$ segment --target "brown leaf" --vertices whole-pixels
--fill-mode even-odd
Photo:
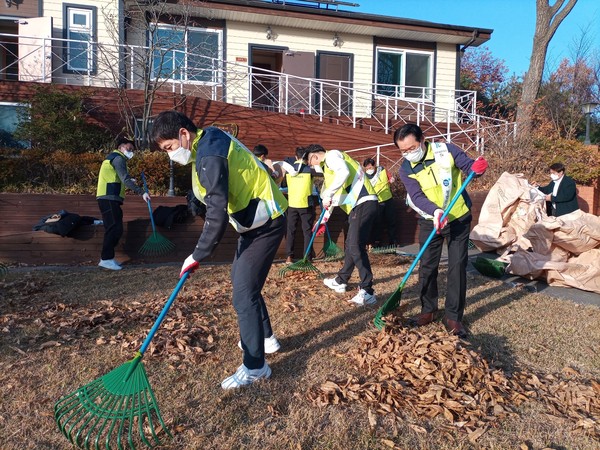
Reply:
[[[375,413],[374,414],[370,407],[367,411],[368,420],[370,429],[373,430],[376,428],[377,422],[377,417]]]
[[[473,443],[475,443],[479,437],[484,434],[487,430],[486,428],[479,428],[474,431],[468,434],[468,439]]]
[[[420,426],[413,424],[408,424],[409,427],[414,431],[418,433],[425,434],[427,434],[427,430],[424,428]]]
[[[46,342],[45,342],[40,345],[40,349],[44,350],[43,349],[51,347],[60,346],[61,344],[57,341],[48,341]]]

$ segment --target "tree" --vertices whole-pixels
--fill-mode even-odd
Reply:
[[[549,0],[536,0],[536,23],[529,69],[524,76],[522,94],[518,107],[517,120],[518,132],[520,136],[527,135],[531,131],[536,99],[541,86],[548,46],[558,27],[571,11],[577,2],[577,0],[568,0],[565,6],[565,0],[558,0],[551,6]]]

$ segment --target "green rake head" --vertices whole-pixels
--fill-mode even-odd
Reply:
[[[171,252],[175,249],[175,245],[169,240],[163,236],[156,232],[151,235],[150,236],[139,250],[139,253],[145,256],[150,257],[154,257],[163,255],[167,254]]]
[[[319,278],[323,276],[319,269],[314,266],[308,259],[303,259],[288,265],[284,267],[279,270],[279,276],[284,277],[287,273],[292,272],[311,272],[316,273]]]
[[[387,246],[377,247],[371,248],[370,253],[377,254],[396,254],[397,252],[397,246],[393,245],[389,245],[391,246]]]
[[[78,389],[74,392],[58,400],[54,406],[54,416],[61,432],[75,446],[85,449],[135,449],[137,444],[152,447],[161,444],[158,435],[162,430],[172,438],[160,414],[156,400],[149,383],[144,366],[141,362],[142,355],[138,354],[134,359],[122,365],[100,378]]]
[[[344,258],[344,250],[340,248],[337,244],[330,239],[328,239],[325,244],[323,251],[325,256],[323,261],[335,261],[340,260]]]
[[[472,263],[475,268],[479,272],[483,275],[488,276],[494,278],[502,278],[506,273],[506,268],[508,264],[504,262],[478,256],[474,262]]]
[[[379,309],[376,314],[374,319],[374,323],[375,327],[379,330],[383,329],[386,324],[384,317],[394,310],[399,306],[401,300],[401,296],[405,281],[402,281],[396,290],[386,301]]]

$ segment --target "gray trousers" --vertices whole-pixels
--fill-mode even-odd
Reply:
[[[260,369],[265,363],[264,346],[264,339],[273,335],[267,307],[261,292],[275,256],[284,235],[286,227],[286,221],[285,216],[281,216],[276,219],[270,220],[263,226],[240,235],[236,254],[232,265],[231,274],[233,293],[233,305],[237,315],[241,341],[244,352],[243,363],[249,369]]]

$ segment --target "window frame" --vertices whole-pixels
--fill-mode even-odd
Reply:
[[[86,74],[95,75],[97,72],[97,54],[96,50],[97,38],[97,6],[63,3],[63,57],[65,64],[63,68],[63,73],[74,74]],[[77,29],[71,28],[71,16],[76,10],[83,11],[88,14],[92,23],[88,27],[90,34],[89,44],[91,53],[87,58],[88,67],[86,69],[74,67],[71,63],[72,58],[68,55],[72,50],[70,47],[70,33]]]
[[[434,70],[434,60],[435,52],[433,51],[409,49],[407,48],[398,48],[383,46],[377,46],[375,50],[375,83],[376,87],[375,91],[380,95],[387,96],[389,95],[384,93],[379,93],[377,88],[380,84],[378,80],[379,64],[380,52],[402,55],[401,70],[401,82],[397,86],[402,87],[399,90],[399,97],[403,99],[414,100],[420,100],[429,101],[433,100]],[[426,55],[429,57],[428,72],[428,86],[420,87],[425,90],[425,97],[419,97],[407,96],[406,91],[407,87],[406,82],[406,73],[407,55],[410,54]],[[409,86],[413,89],[417,87]]]
[[[0,107],[14,107],[16,112],[18,108],[23,108],[29,110],[31,106],[31,103],[22,102],[0,101]],[[14,141],[21,143],[23,148],[31,148],[31,141]],[[8,130],[1,129],[11,134],[14,140],[13,132],[9,132]],[[17,128],[18,126],[18,119],[17,121]]]
[[[224,49],[224,36],[223,29],[218,28],[200,27],[184,27],[163,23],[153,23],[152,26],[157,30],[171,30],[185,33],[184,42],[185,47],[184,56],[184,71],[185,77],[178,78],[168,77],[168,78],[156,76],[156,69],[154,66],[154,54],[152,57],[151,80],[166,81],[178,83],[184,82],[191,84],[212,86],[215,85],[221,85],[223,82],[222,65]],[[211,81],[193,80],[188,77],[188,70],[189,54],[187,50],[189,46],[189,32],[215,33],[218,39],[217,50],[218,69],[216,75]],[[154,44],[150,40],[150,35],[148,39],[150,46],[154,49]],[[176,52],[181,52],[181,50],[172,50]],[[173,70],[170,74],[173,75]]]

